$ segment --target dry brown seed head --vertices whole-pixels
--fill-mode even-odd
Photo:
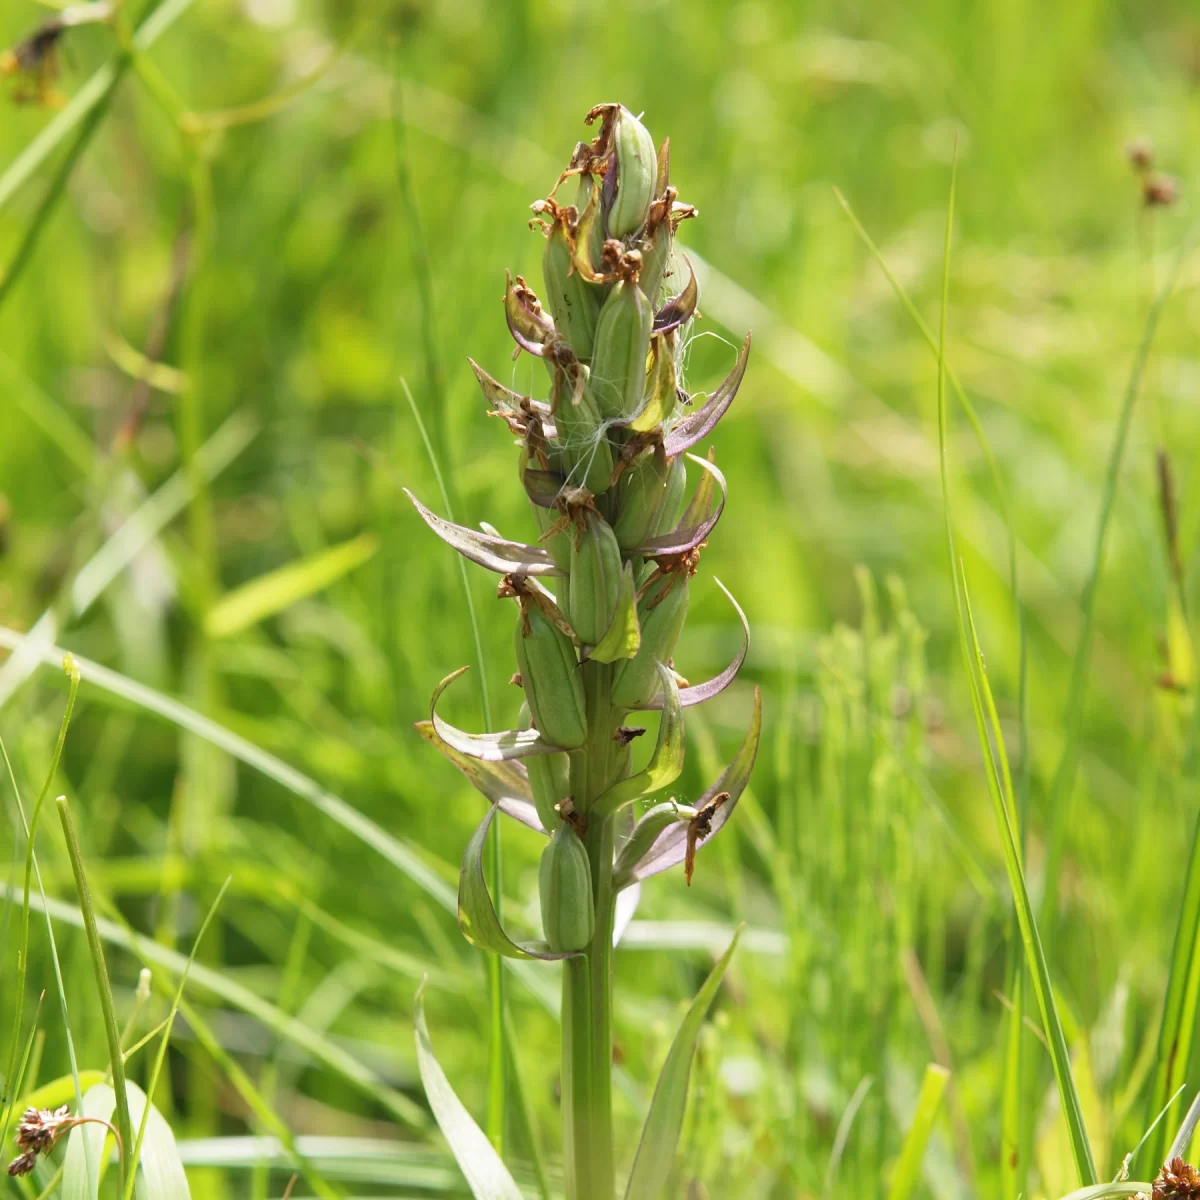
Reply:
[[[1177,181],[1169,176],[1157,173],[1146,178],[1143,187],[1143,203],[1145,207],[1169,207],[1177,201],[1179,194],[1179,186]]]

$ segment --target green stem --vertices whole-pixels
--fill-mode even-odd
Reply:
[[[587,956],[566,959],[563,968],[562,1023],[562,1089],[564,1156],[568,1200],[590,1200],[593,1195],[589,1183],[593,1175],[591,1164],[591,1064],[588,1034],[591,1024],[590,962]]]
[[[82,917],[95,972],[101,1011],[108,1044],[116,1111],[116,1126],[121,1145],[120,1160],[122,1191],[128,1166],[127,1154],[134,1142],[129,1108],[119,1030],[103,946],[98,931],[95,913],[78,836],[69,805],[65,796],[59,796],[57,802],[68,853],[75,878]]]
[[[577,809],[588,822],[584,841],[590,858],[596,921],[592,945],[584,957],[568,960],[564,966],[563,1017],[563,1096],[568,1200],[613,1200],[615,1185],[612,1114],[612,937],[615,914],[615,894],[613,886],[614,817],[591,813],[594,802],[610,788],[623,767],[613,736],[619,717],[611,701],[612,667],[589,661],[581,667],[590,734],[586,745],[571,757],[571,788]]]
[[[613,937],[616,893],[613,888],[614,816],[593,822],[586,839],[592,866],[595,909],[595,931],[590,953],[591,1021],[589,1032],[591,1069],[591,1119],[590,1127],[596,1195],[604,1200],[613,1200],[615,1185],[613,1153],[612,1078]]]

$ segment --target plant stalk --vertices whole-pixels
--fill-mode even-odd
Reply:
[[[585,955],[565,961],[563,980],[563,1112],[568,1200],[612,1200],[615,1193],[612,1111],[612,939],[615,915],[615,893],[613,889],[614,816],[590,818],[584,838],[591,866],[595,924],[593,943]],[[611,702],[612,667],[589,661],[581,666],[588,718],[589,738],[583,749],[571,755],[571,787],[578,811],[586,820],[596,799],[610,788],[623,763],[613,737],[619,718]]]

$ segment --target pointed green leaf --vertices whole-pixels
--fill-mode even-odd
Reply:
[[[324,590],[372,557],[378,547],[378,539],[372,534],[362,534],[356,538],[266,573],[229,592],[209,610],[205,617],[205,632],[212,639],[232,636],[314,594]]]
[[[637,613],[637,599],[632,564],[627,561],[624,565],[617,608],[609,628],[599,643],[591,649],[587,657],[602,663],[611,663],[621,659],[633,658],[640,646],[641,636]]]
[[[652,557],[688,553],[701,545],[716,526],[722,514],[727,494],[727,485],[724,475],[711,460],[688,454],[687,458],[701,468],[704,473],[686,509],[675,529],[665,534],[646,539],[631,552]],[[720,494],[714,505],[714,483]]]
[[[159,1111],[151,1104],[147,1118],[134,1193],[136,1200],[190,1200],[190,1191],[171,1129]],[[104,1153],[105,1141],[111,1135],[103,1125],[88,1122],[71,1130],[64,1162],[62,1200],[96,1200],[103,1168],[107,1166],[107,1157]],[[104,1121],[111,1121],[117,1096],[107,1083],[90,1088],[84,1097],[83,1114]],[[126,1083],[126,1091],[132,1120],[140,1122],[148,1104],[145,1094],[136,1084]]]
[[[476,1200],[522,1200],[520,1191],[494,1148],[454,1092],[436,1058],[430,1039],[424,1012],[424,983],[415,996],[414,1011],[415,1041],[419,1072],[433,1114],[455,1157]]]
[[[909,1200],[916,1190],[922,1162],[950,1074],[947,1069],[935,1063],[929,1063],[926,1068],[912,1124],[907,1135],[888,1190],[888,1200]]]
[[[752,723],[741,747],[723,774],[694,805],[699,810],[721,792],[727,792],[730,798],[715,811],[708,836],[699,844],[698,851],[709,845],[717,833],[729,820],[750,777],[758,750],[762,720],[761,692],[756,686]],[[685,861],[687,849],[687,823],[677,823],[667,827],[637,863],[614,878],[614,887],[618,890],[667,870]]]
[[[749,625],[744,612],[737,601],[721,581],[714,577],[714,581],[727,597],[737,613],[743,632],[743,640],[738,652],[734,658],[718,675],[702,683],[681,688],[679,694],[681,706],[685,708],[703,703],[724,691],[738,675],[749,649]],[[659,692],[651,702],[643,706],[644,710],[661,710],[664,697]]]
[[[527,776],[520,763],[484,761],[461,752],[442,739],[430,721],[415,722],[417,732],[459,770],[480,793],[504,813],[538,832],[546,833],[534,804]]]
[[[683,768],[685,745],[683,713],[679,697],[679,691],[672,672],[660,663],[657,667],[665,700],[656,746],[648,764],[643,770],[613,786],[596,800],[593,811],[598,815],[607,815],[639,798],[664,788],[677,779]]]
[[[489,762],[503,762],[539,754],[561,753],[562,748],[546,741],[536,729],[512,730],[494,734],[473,734],[457,729],[436,714],[436,704],[448,686],[463,675],[469,668],[463,667],[443,679],[435,689],[430,701],[430,721],[438,736],[452,748],[467,756]]]
[[[736,947],[741,931],[740,925],[728,948],[715,965],[693,1001],[673,1041],[661,1071],[644,1125],[625,1195],[625,1200],[658,1200],[662,1197],[673,1161],[685,1112],[690,1071],[700,1030]]]
[[[540,944],[519,944],[510,939],[502,927],[489,892],[484,874],[483,861],[488,832],[498,808],[492,805],[470,839],[464,853],[460,874],[458,900],[458,917],[460,928],[468,941],[480,948],[509,958],[555,960],[573,957],[574,953],[551,952]]]
[[[412,493],[405,489],[406,493],[427,525],[444,541],[471,561],[500,574],[517,573],[530,576],[543,575],[562,575],[562,571],[556,567],[546,550],[541,547],[512,542],[497,535],[473,530],[440,517],[420,503]]]

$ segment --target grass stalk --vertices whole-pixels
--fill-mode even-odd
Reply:
[[[1015,827],[1016,806],[1002,733],[970,609],[965,578],[955,549],[947,453],[945,345],[956,178],[956,164],[951,176],[945,236],[939,340],[937,398],[939,462],[946,544],[954,591],[956,620],[988,785],[1017,916],[1068,1129],[1077,1175],[1082,1186],[1094,1185],[1098,1179],[1071,1065],[1070,1056],[1055,1001],[1049,971],[1023,872],[1019,841]]]
[[[134,1142],[127,1092],[121,1038],[103,945],[99,933],[82,851],[70,806],[65,796],[59,796],[56,802],[77,889],[80,910],[95,974],[99,1002],[109,1053],[110,1067],[115,1095],[116,1126],[121,1145],[120,1171],[123,1189],[130,1170],[129,1152]]]
[[[1081,604],[1083,622],[1071,667],[1065,722],[1064,742],[1050,789],[1046,843],[1045,888],[1041,909],[1042,923],[1052,936],[1057,911],[1059,879],[1072,792],[1079,752],[1079,742],[1098,591],[1108,531],[1133,412],[1160,318],[1173,292],[1200,227],[1198,222],[1187,232],[1172,268],[1149,308],[1123,396],[1104,477],[1100,508],[1093,540],[1088,573]]]

